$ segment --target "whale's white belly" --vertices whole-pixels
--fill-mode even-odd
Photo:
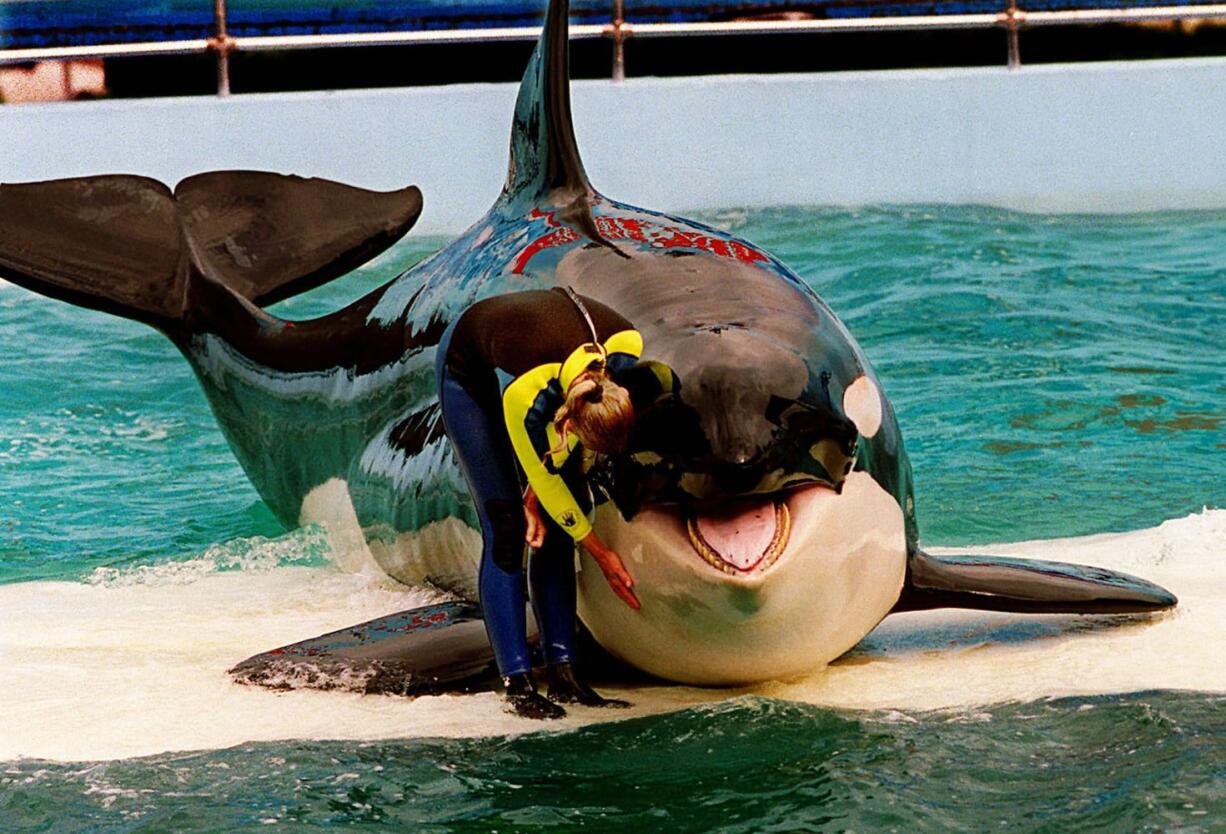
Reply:
[[[312,490],[304,499],[300,515],[300,524],[319,524],[325,529],[338,566],[350,573],[380,571],[400,583],[413,586],[427,585],[446,590],[468,599],[476,599],[482,541],[480,532],[459,518],[449,517],[429,523],[414,531],[398,532],[388,529],[362,529],[353,506],[347,481],[332,479]]]

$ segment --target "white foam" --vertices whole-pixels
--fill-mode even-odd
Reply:
[[[333,568],[275,566],[266,551],[285,542],[252,543],[239,561],[216,556],[99,576],[92,583],[30,582],[0,587],[0,760],[29,757],[69,760],[111,759],[173,750],[217,748],[252,741],[298,738],[341,739],[487,735],[539,730],[542,725],[507,717],[494,693],[408,699],[306,691],[279,693],[233,684],[225,670],[254,653],[435,599],[428,591],[402,588],[372,573],[347,574]],[[1038,617],[955,611],[914,613],[889,618],[847,657],[802,680],[737,691],[651,686],[627,692],[638,716],[752,692],[837,707],[895,710],[903,721],[909,712],[1056,696],[1165,688],[1226,691],[1226,665],[1221,662],[1220,640],[1226,632],[1226,510],[1213,510],[1137,532],[979,548],[975,551],[1065,560],[1125,570],[1162,583],[1181,597],[1177,611],[1150,619]],[[555,730],[614,717],[597,711],[576,709]]]

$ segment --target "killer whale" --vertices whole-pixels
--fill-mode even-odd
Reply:
[[[1158,610],[1176,604],[1173,595],[1143,580],[1097,569],[998,558],[929,556],[920,548],[909,464],[895,415],[869,363],[834,313],[785,265],[753,244],[686,219],[623,205],[596,192],[584,171],[571,123],[567,71],[566,2],[554,1],[516,102],[508,179],[493,209],[452,244],[343,310],[305,323],[280,320],[263,308],[345,273],[405,235],[422,209],[417,189],[378,194],[333,183],[254,172],[214,172],[187,179],[172,190],[146,177],[108,176],[0,187],[0,275],[35,291],[144,322],[164,332],[191,363],[229,444],[269,507],[287,527],[318,519],[323,503],[349,507],[374,558],[398,580],[432,583],[472,599],[478,545],[468,496],[447,448],[434,399],[433,349],[446,326],[468,303],[511,290],[566,284],[619,310],[644,333],[645,355],[670,367],[678,389],[644,413],[630,453],[600,462],[591,475],[604,499],[595,519],[603,538],[628,557],[645,607],[639,614],[621,610],[591,569],[579,573],[581,617],[599,645],[633,665],[664,678],[702,683],[735,683],[790,675],[820,666],[848,649],[890,612],[947,606],[1030,612],[1115,613]],[[490,658],[475,605],[452,602],[384,618],[252,658],[234,669],[240,681],[411,693],[449,687],[483,671]]]

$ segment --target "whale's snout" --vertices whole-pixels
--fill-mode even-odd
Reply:
[[[585,556],[579,578],[579,607],[584,622],[603,647],[646,671],[675,680],[711,684],[739,683],[793,675],[820,667],[851,647],[881,619],[898,598],[903,579],[906,552],[902,513],[897,503],[868,474],[854,471],[840,491],[816,484],[769,495],[745,496],[703,506],[660,505],[647,507],[629,521],[606,503],[597,513],[596,526],[602,538],[621,555],[634,578],[643,608],[633,612],[611,593],[599,569]]]

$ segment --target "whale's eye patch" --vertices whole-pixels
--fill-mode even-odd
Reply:
[[[844,393],[843,406],[844,412],[855,425],[860,434],[870,438],[875,436],[881,425],[883,417],[883,407],[880,393],[876,385],[864,374],[854,380]]]

